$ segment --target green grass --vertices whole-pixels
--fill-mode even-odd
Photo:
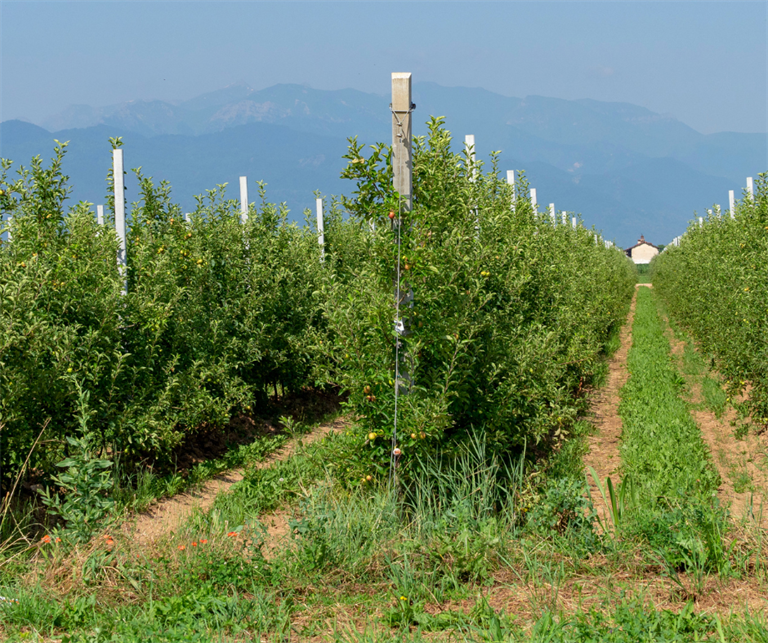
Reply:
[[[623,421],[621,453],[623,478],[631,481],[634,492],[631,499],[633,510],[628,515],[625,532],[643,538],[672,568],[703,569],[717,568],[718,572],[725,572],[729,564],[724,542],[727,525],[726,514],[718,507],[716,491],[720,482],[698,428],[681,396],[684,380],[675,368],[653,291],[641,289],[638,293],[633,334],[633,344],[628,356],[629,380],[622,390],[619,411]]]

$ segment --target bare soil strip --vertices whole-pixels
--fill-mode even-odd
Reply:
[[[691,414],[701,431],[702,436],[710,451],[715,466],[721,478],[718,496],[722,505],[730,507],[732,517],[737,521],[747,518],[768,530],[768,435],[757,435],[750,430],[741,440],[735,437],[733,432],[738,420],[736,410],[730,404],[719,420],[714,412],[704,407],[700,382],[679,369],[686,381],[687,401],[692,404]],[[685,347],[685,342],[676,338],[668,324],[666,332],[672,347],[672,354],[681,362]]]
[[[596,485],[588,468],[593,467],[603,485],[607,477],[611,477],[615,480],[620,463],[619,445],[622,432],[622,423],[618,410],[620,400],[619,392],[628,379],[627,358],[632,342],[632,329],[636,305],[636,293],[633,297],[627,319],[620,333],[620,346],[609,361],[609,370],[605,385],[596,392],[592,409],[594,424],[598,433],[587,438],[589,450],[584,459],[585,468],[589,482],[592,499],[601,518],[605,520],[608,516],[608,510]],[[637,284],[644,287],[646,284]]]
[[[161,500],[158,504],[145,511],[131,517],[122,525],[122,532],[137,545],[147,545],[174,531],[196,510],[206,511],[211,508],[218,494],[225,493],[235,484],[244,478],[242,468],[222,473],[200,486],[173,497]],[[293,455],[299,442],[306,445],[322,439],[331,432],[342,430],[346,425],[344,418],[338,418],[329,424],[322,425],[309,434],[292,439],[268,458],[257,464],[255,468],[264,468],[289,458]]]

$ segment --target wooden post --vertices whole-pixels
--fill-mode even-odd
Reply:
[[[241,219],[241,223],[246,223],[248,215],[248,198],[247,181],[247,177],[241,176],[239,180],[240,188],[240,203]]]
[[[554,227],[557,223],[556,216],[555,205],[554,203],[550,203],[549,206],[549,213]]]
[[[103,205],[97,205],[97,222],[100,226],[104,224],[104,209]]]
[[[321,252],[321,262],[324,262],[324,229],[323,206],[323,198],[316,198],[316,212],[317,218],[318,240]]]
[[[395,190],[400,194],[402,211],[410,212],[412,205],[412,125],[411,113],[414,106],[412,102],[412,73],[392,73],[392,101],[391,105],[392,117],[392,136],[393,182]]]
[[[729,193],[729,206],[730,216],[732,219],[735,218],[735,195],[734,190],[730,190]]]
[[[115,226],[119,241],[117,261],[119,270],[123,278],[123,294],[127,293],[126,227],[125,222],[125,197],[124,174],[124,162],[123,151],[120,147],[113,150],[113,172],[114,194],[114,204]]]
[[[400,263],[400,247],[403,234],[410,233],[410,226],[403,228],[400,214],[408,212],[412,209],[412,112],[415,106],[412,102],[412,73],[392,73],[391,79],[392,101],[390,106],[392,114],[392,144],[393,186],[400,196],[399,209],[393,222],[395,241],[398,244],[396,274],[394,282],[395,310],[394,326],[395,334],[396,369],[394,381],[395,391],[395,409],[399,394],[408,394],[412,383],[411,373],[413,368],[413,362],[406,339],[409,333],[408,321],[403,315],[402,306],[413,307],[413,292],[410,284],[403,280]],[[393,454],[397,452],[397,425],[398,415],[395,411],[392,440]],[[391,473],[398,459],[393,455]]]
[[[753,177],[747,177],[746,181],[747,191],[751,199],[754,200],[754,186]]]
[[[507,182],[511,187],[511,208],[514,213],[515,207],[516,196],[515,177],[515,170],[507,170]]]

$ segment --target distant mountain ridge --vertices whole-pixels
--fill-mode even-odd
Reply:
[[[768,137],[764,134],[723,133],[703,135],[674,118],[633,104],[540,97],[513,98],[478,89],[419,83],[414,84],[414,134],[425,134],[429,115],[442,115],[459,149],[466,133],[476,135],[478,157],[487,159],[492,150],[500,150],[500,169],[524,170],[539,196],[539,202],[582,213],[587,224],[594,224],[623,245],[629,246],[642,234],[655,243],[663,243],[681,232],[695,210],[701,211],[715,202],[727,203],[727,190],[743,187],[745,178],[768,169]],[[287,202],[294,213],[312,205],[313,191],[348,193],[355,187],[339,179],[347,137],[356,136],[363,142],[390,141],[391,132],[388,98],[355,90],[316,90],[305,86],[282,84],[257,91],[240,83],[184,101],[131,101],[106,107],[71,106],[37,126],[13,120],[0,124],[0,155],[27,165],[32,155],[50,156],[53,138],[71,140],[64,170],[70,175],[74,198],[103,203],[104,181],[109,164],[108,136],[124,136],[128,166],[142,166],[145,174],[170,181],[179,202],[188,210],[194,206],[193,195],[224,181],[236,186],[238,175],[268,182],[267,199]]]

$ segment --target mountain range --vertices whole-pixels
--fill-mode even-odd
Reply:
[[[295,220],[313,205],[315,189],[327,195],[351,192],[355,186],[339,178],[349,137],[356,136],[362,143],[389,142],[392,133],[388,97],[348,89],[334,91],[284,84],[257,91],[240,83],[183,102],[137,100],[101,108],[76,104],[38,124],[16,120],[0,123],[0,155],[27,166],[33,156],[51,157],[54,139],[70,142],[63,166],[73,188],[71,200],[104,203],[110,158],[109,137],[123,136],[127,168],[140,167],[145,175],[170,182],[174,198],[187,211],[194,209],[195,196],[219,184],[228,183],[230,196],[237,197],[238,176],[249,177],[250,200],[255,200],[257,180],[267,182],[267,200],[287,203]],[[500,170],[524,170],[543,210],[552,201],[558,209],[581,214],[586,225],[595,227],[624,247],[632,245],[641,234],[657,246],[680,234],[694,214],[720,202],[727,209],[728,189],[740,195],[746,178],[768,170],[768,134],[719,133],[703,135],[678,120],[632,104],[529,96],[524,98],[507,97],[477,88],[445,87],[430,83],[414,84],[414,134],[426,134],[429,116],[443,116],[459,150],[466,134],[475,134],[477,156],[487,161],[492,150],[499,150]],[[129,202],[138,199],[136,180],[129,176],[127,184]]]

